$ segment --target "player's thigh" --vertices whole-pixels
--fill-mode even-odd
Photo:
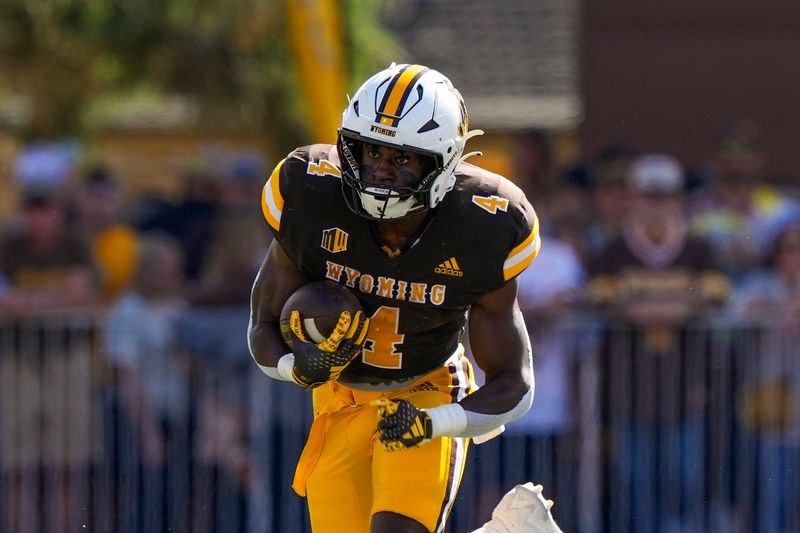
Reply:
[[[417,521],[405,516],[394,513],[383,511],[373,515],[371,521],[371,533],[427,533],[428,529]]]
[[[419,446],[399,451],[386,451],[378,441],[375,446],[372,471],[373,481],[373,498],[372,513],[389,512],[409,517],[423,525],[430,531],[438,531],[449,513],[457,493],[466,459],[468,443],[467,439],[444,437],[435,439]]]
[[[375,423],[374,413],[357,410],[346,410],[329,416],[326,427],[324,445],[318,461],[307,481],[307,497],[313,533],[368,532],[370,523],[372,494],[371,467],[371,448]]]

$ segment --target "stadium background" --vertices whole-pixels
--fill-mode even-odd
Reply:
[[[17,230],[30,189],[40,181],[57,190],[70,221],[92,169],[101,168],[121,201],[117,218],[143,235],[157,225],[153,212],[181,204],[191,184],[217,192],[236,187],[243,193],[294,145],[333,140],[345,94],[389,61],[424,63],[448,75],[465,96],[473,127],[488,131],[472,148],[485,151],[481,164],[507,176],[528,190],[544,221],[560,219],[559,237],[568,244],[593,228],[591,217],[574,220],[575,203],[593,195],[598,165],[612,155],[655,152],[674,155],[687,168],[687,192],[702,191],[709,179],[703,172],[726,126],[734,119],[758,125],[751,148],[766,158],[757,183],[774,187],[789,202],[797,200],[800,126],[800,5],[789,0],[726,2],[605,1],[292,0],[27,2],[12,0],[0,5],[0,220],[6,233]],[[451,522],[451,531],[469,531],[484,522],[501,494],[520,481],[544,482],[564,531],[800,531],[800,377],[795,369],[797,327],[720,312],[691,323],[672,352],[649,359],[633,325],[607,322],[590,299],[574,296],[590,284],[576,281],[562,307],[531,311],[533,337],[545,340],[542,350],[563,355],[563,372],[542,371],[543,379],[567,378],[555,394],[554,421],[532,421],[517,432],[475,448]],[[181,362],[174,378],[185,390],[182,423],[170,422],[174,438],[155,465],[140,446],[124,396],[120,366],[136,370],[137,361],[116,359],[107,318],[121,292],[79,309],[3,310],[0,349],[1,531],[74,531],[80,525],[96,531],[307,531],[303,502],[290,493],[289,480],[309,422],[308,398],[255,374],[242,347],[246,314],[240,285],[227,297],[208,298],[203,262],[186,266],[193,306],[172,315]],[[691,383],[699,382],[703,391],[698,411]]]

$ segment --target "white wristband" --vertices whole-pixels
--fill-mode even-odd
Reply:
[[[432,434],[432,438],[443,436],[457,436],[467,428],[467,417],[463,408],[457,403],[452,403],[430,408],[425,410],[431,419]]]
[[[506,424],[523,415],[531,406],[534,391],[530,388],[514,407],[510,411],[496,414],[487,414],[464,410],[462,406],[458,403],[442,405],[426,410],[431,419],[432,437],[445,436],[474,438],[479,436],[482,440],[491,437],[491,433]]]
[[[293,376],[294,355],[290,353],[282,356],[279,360],[276,367],[271,367],[260,364],[256,362],[257,366],[268,376],[274,379],[284,381],[296,382]]]

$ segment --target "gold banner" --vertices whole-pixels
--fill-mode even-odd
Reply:
[[[309,122],[308,132],[313,135],[313,142],[335,143],[337,129],[340,125],[342,112],[346,106],[343,37],[343,32],[339,0],[286,0],[289,38],[306,109],[306,115]]]

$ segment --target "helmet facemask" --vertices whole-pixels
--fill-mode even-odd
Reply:
[[[342,184],[345,200],[352,211],[366,218],[378,220],[399,220],[420,214],[427,210],[426,197],[435,178],[441,171],[441,166],[438,162],[435,154],[425,153],[421,151],[379,142],[375,140],[340,130],[339,134],[338,147],[342,170]],[[378,145],[414,153],[422,157],[423,165],[423,172],[418,182],[412,186],[393,186],[370,183],[361,178],[361,159],[365,144]]]

